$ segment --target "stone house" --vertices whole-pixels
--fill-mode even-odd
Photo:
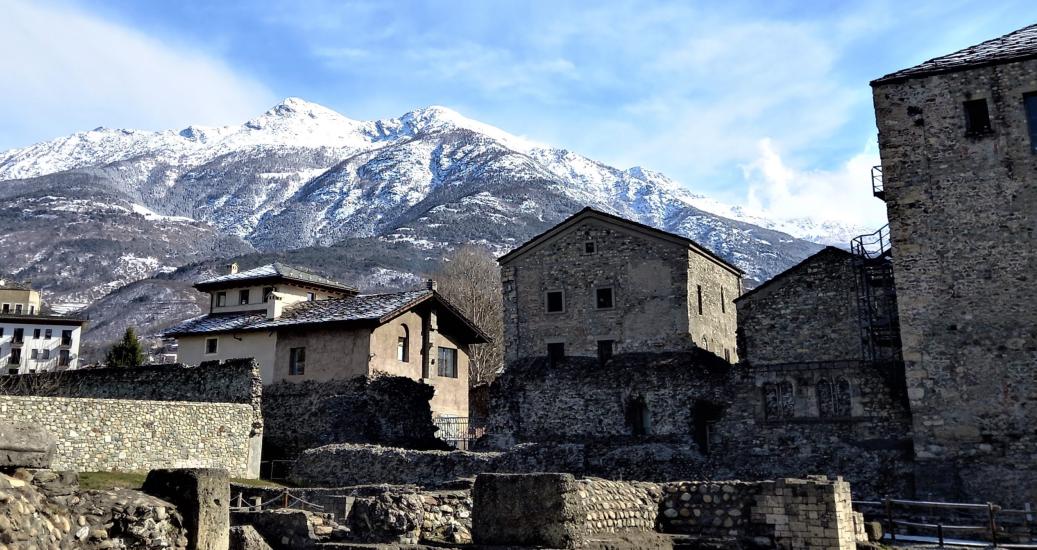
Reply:
[[[489,341],[482,331],[435,291],[432,281],[427,289],[405,292],[364,295],[345,285],[283,264],[275,263],[240,272],[233,265],[229,274],[199,282],[194,287],[211,295],[209,313],[174,326],[164,334],[178,339],[178,361],[189,364],[243,357],[256,358],[264,383],[349,379],[380,372],[412,378],[432,385],[436,390],[430,406],[436,416],[468,417],[468,346]]]
[[[80,336],[86,321],[78,318],[44,313],[40,292],[29,285],[0,280],[0,374],[22,374],[56,370],[78,369]]]
[[[618,352],[678,351],[697,347],[711,352],[731,363],[738,361],[735,336],[737,320],[733,300],[741,294],[742,271],[692,240],[590,208],[586,208],[500,258],[505,308],[504,324],[506,361],[539,356],[590,356],[605,359]]]
[[[875,195],[885,201],[895,253],[893,257],[906,379],[912,414],[919,493],[1016,503],[1037,500],[1037,378],[1034,374],[1037,345],[1037,285],[1034,228],[1037,224],[1037,24],[885,76],[872,82],[881,160],[881,178],[874,182]]]

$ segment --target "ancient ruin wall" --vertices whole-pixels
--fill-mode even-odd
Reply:
[[[53,468],[81,471],[145,471],[156,468],[202,467],[226,468],[234,477],[257,477],[260,457],[262,422],[259,399],[259,375],[250,360],[196,368],[173,367],[68,371],[54,375],[0,377],[0,416],[11,421],[41,425],[58,441]],[[109,384],[102,383],[105,374],[111,375]]]
[[[1034,376],[1034,351],[1037,347],[1037,308],[1032,307],[1037,285],[1033,267],[1037,259],[1033,230],[1037,222],[1037,171],[1022,96],[1037,91],[1037,60],[1027,60],[874,85],[874,100],[893,255],[903,349],[913,418],[920,494],[1018,504],[1037,499],[1037,462],[1037,435],[1032,428],[1037,422],[1037,380]],[[990,118],[990,132],[968,134],[963,101],[985,99]]]

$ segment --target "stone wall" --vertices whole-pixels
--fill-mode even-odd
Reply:
[[[429,449],[445,449],[445,444],[436,437],[429,403],[433,392],[432,387],[407,378],[392,376],[366,376],[348,380],[289,382],[276,383],[265,388],[262,405],[265,428],[263,436],[264,459],[295,459],[304,450],[337,443],[363,443],[406,448]]]
[[[365,445],[335,444],[308,450],[302,453],[292,468],[290,478],[294,485],[305,486],[339,487],[379,483],[420,485],[429,486],[461,478],[472,477],[481,472],[492,471],[496,460],[500,457],[501,453],[478,453],[463,451],[421,451]]]
[[[257,477],[261,446],[262,419],[259,398],[259,376],[251,361],[191,368],[163,367],[128,369],[93,369],[0,378],[0,415],[7,420],[38,425],[47,430],[57,441],[53,467],[81,471],[144,471],[156,468],[203,467],[225,468],[235,477]],[[110,375],[111,383],[105,383],[105,375]]]
[[[1036,91],[1037,61],[1031,59],[947,73],[873,83],[873,91],[894,264],[907,382],[913,416],[919,495],[953,499],[990,500],[1016,505],[1037,499],[1037,435],[1032,428],[1037,422],[1037,378],[1033,377],[1034,351],[1037,347],[1037,308],[1032,307],[1037,281],[1032,269],[1037,259],[1033,228],[1037,223],[1037,171],[1023,101],[1024,94]],[[963,101],[984,99],[990,116],[990,132],[967,134]]]
[[[677,441],[686,443],[705,431],[705,419],[711,407],[722,407],[730,401],[731,367],[721,359],[700,349],[684,353],[620,354],[601,366],[596,359],[572,357],[554,364],[544,358],[512,363],[491,387],[491,411],[487,426],[487,446],[506,448],[517,442],[583,442],[604,441],[612,445],[658,441]]]
[[[745,363],[756,365],[807,362],[862,360],[861,335],[857,302],[856,279],[852,256],[849,252],[832,247],[828,247],[737,299],[740,356]]]
[[[838,478],[832,482],[822,476],[806,479],[781,479],[774,481],[682,482],[663,485],[660,524],[663,532],[742,540],[766,538],[779,548],[855,549],[857,540],[867,540],[863,535],[863,518],[853,512],[849,484]]]

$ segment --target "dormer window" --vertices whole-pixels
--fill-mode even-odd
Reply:
[[[991,123],[986,99],[976,99],[963,102],[966,119],[966,135],[975,136],[992,133]]]

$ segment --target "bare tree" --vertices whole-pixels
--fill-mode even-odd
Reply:
[[[492,339],[491,343],[472,346],[470,352],[470,385],[492,381],[503,367],[503,302],[499,267],[492,253],[487,249],[472,245],[466,245],[456,250],[446,257],[433,276],[437,282],[438,291],[448,300],[457,307]]]

